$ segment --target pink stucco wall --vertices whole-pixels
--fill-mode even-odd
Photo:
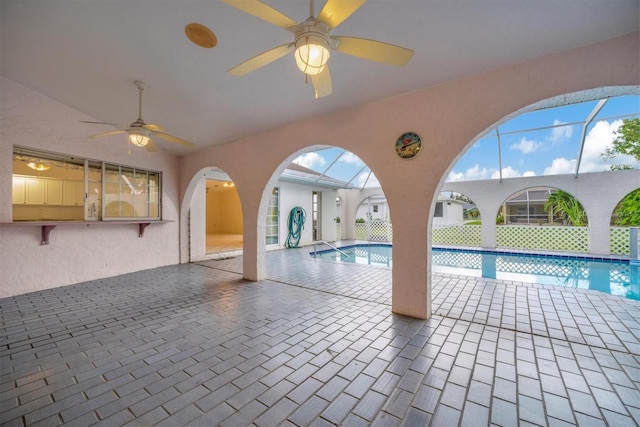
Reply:
[[[164,173],[163,205],[164,217],[177,222],[148,227],[144,238],[139,239],[134,225],[81,227],[65,226],[53,231],[50,246],[39,246],[39,229],[0,226],[0,268],[3,272],[0,296],[30,291],[170,264],[188,261],[188,222],[190,207],[198,205],[198,197],[204,198],[203,171],[215,166],[227,172],[237,187],[242,202],[244,229],[244,276],[252,281],[264,278],[268,268],[264,261],[264,218],[270,190],[287,164],[300,152],[331,144],[353,152],[369,165],[380,182],[389,203],[394,226],[393,312],[424,318],[430,316],[429,232],[432,205],[447,173],[457,158],[482,132],[529,105],[564,94],[610,86],[636,86],[640,84],[639,54],[640,49],[638,32],[598,44],[568,51],[417,91],[254,135],[232,143],[208,148],[179,159],[158,152],[150,156],[141,150],[127,154],[126,145],[113,139],[87,141],[88,130],[77,122],[91,118],[1,77],[0,178],[0,223],[11,222],[11,155],[13,144],[158,170]],[[394,149],[395,139],[407,130],[419,133],[424,141],[423,150],[417,158],[408,161],[397,158]],[[205,221],[201,218],[191,222],[192,233],[204,233]]]
[[[251,136],[229,144],[212,147],[186,157],[182,160],[181,179],[183,207],[189,205],[191,187],[198,171],[213,166],[223,168],[236,182],[243,206],[245,244],[244,259],[244,276],[255,281],[265,277],[264,250],[264,218],[265,190],[287,161],[305,149],[330,143],[353,152],[369,165],[380,182],[389,203],[394,226],[394,254],[392,303],[394,312],[422,318],[430,317],[428,236],[431,206],[446,175],[456,159],[477,136],[515,112],[542,100],[568,93],[609,86],[631,86],[640,84],[638,32],[598,44],[568,51],[402,95],[334,114],[305,121]],[[420,155],[409,161],[398,158],[394,151],[395,139],[405,131],[415,131],[423,137],[424,145]],[[188,214],[184,208],[181,215],[184,222]]]
[[[49,246],[40,246],[40,227],[21,227],[0,225],[0,269],[2,276],[0,283],[0,297],[13,295],[151,268],[179,263],[178,224],[178,158],[157,152],[150,156],[143,150],[132,150],[129,156],[125,138],[113,137],[88,141],[86,137],[101,130],[79,122],[79,120],[95,120],[53,100],[28,89],[10,80],[0,77],[0,118],[0,223],[11,223],[12,155],[14,145],[96,160],[101,160],[163,172],[163,218],[175,222],[148,226],[143,238],[139,238],[137,225],[62,225],[51,231]]]

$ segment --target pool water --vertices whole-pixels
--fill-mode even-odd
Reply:
[[[640,266],[630,265],[629,261],[578,257],[507,253],[501,253],[486,251],[432,248],[432,271],[437,272],[489,278],[596,290],[640,301]],[[319,251],[311,254],[321,258],[334,261],[392,267],[392,245],[370,244],[367,245],[356,245],[339,248],[341,252],[333,250]]]

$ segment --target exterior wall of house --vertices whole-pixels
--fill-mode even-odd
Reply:
[[[463,203],[455,200],[447,199],[441,199],[436,202],[438,203],[442,203],[442,216],[440,217],[434,215],[433,220],[433,225],[460,225],[464,223],[463,212]]]
[[[280,216],[279,220],[280,230],[280,242],[279,247],[284,247],[288,234],[288,221],[289,215],[292,209],[298,206],[305,210],[306,218],[300,241],[300,246],[312,245],[313,239],[312,214],[312,192],[316,191],[322,193],[321,212],[318,219],[321,220],[319,240],[334,241],[336,236],[335,217],[338,216],[335,202],[337,191],[324,188],[286,182],[278,182],[277,186],[280,188]]]
[[[13,295],[172,264],[179,262],[178,160],[173,156],[161,153],[150,155],[144,150],[132,150],[129,156],[126,138],[117,136],[87,141],[87,137],[104,129],[95,125],[81,124],[79,120],[95,120],[47,97],[32,91],[4,77],[0,77],[1,108],[0,143],[0,269],[3,275],[0,285],[0,297]],[[174,222],[152,225],[146,228],[143,239],[138,237],[138,226],[133,224],[60,225],[50,232],[50,245],[41,245],[41,227],[5,225],[12,221],[12,161],[14,146],[70,155],[80,158],[100,160],[163,172],[163,218]]]
[[[204,240],[205,220],[198,217],[204,206],[203,173],[215,165],[226,171],[237,186],[242,205],[244,242],[243,275],[248,281],[266,278],[265,249],[265,215],[270,193],[285,167],[302,152],[325,148],[328,141],[357,155],[372,169],[381,184],[388,202],[394,225],[392,311],[422,319],[431,316],[430,285],[430,232],[435,201],[448,172],[460,155],[488,129],[526,111],[615,94],[637,93],[640,82],[640,36],[635,32],[604,42],[559,53],[396,96],[339,112],[255,134],[231,143],[207,148],[179,159],[163,153],[148,154],[141,150],[132,150],[131,156],[117,137],[88,142],[84,138],[92,132],[77,122],[92,118],[1,78],[2,100],[0,150],[0,222],[11,222],[11,155],[14,144],[163,171],[163,217],[180,222],[150,226],[141,240],[131,225],[83,227],[61,226],[52,232],[51,246],[39,246],[39,228],[0,226],[0,268],[4,269],[3,288],[21,292],[98,278],[192,259],[192,251],[200,242],[188,238],[199,233]],[[410,160],[400,159],[394,152],[396,137],[409,130],[419,133],[425,142],[421,154]],[[595,212],[599,207],[583,205]],[[247,163],[261,167],[247,168]],[[595,228],[603,225],[590,223]]]
[[[360,204],[357,209],[355,219],[364,219],[365,221],[374,220],[386,220],[390,218],[390,214],[386,200],[381,200],[377,199],[369,199]]]
[[[270,190],[285,167],[300,153],[325,147],[328,141],[355,154],[369,166],[380,182],[388,201],[394,226],[393,269],[392,310],[397,313],[423,318],[430,317],[429,252],[433,206],[446,175],[462,152],[487,130],[523,112],[544,106],[548,107],[602,96],[632,92],[640,82],[639,38],[637,32],[604,42],[552,55],[363,105],[331,115],[319,117],[252,135],[229,144],[210,147],[185,157],[181,187],[187,191],[194,176],[205,167],[216,164],[233,176],[243,203],[245,244],[243,262],[243,276],[251,281],[265,278],[267,267],[264,262],[264,214]],[[393,147],[398,136],[409,130],[417,132],[425,142],[425,147],[416,158],[409,160],[401,159],[394,154]],[[247,169],[246,164],[260,164],[260,168]],[[242,147],[243,157],[237,157],[238,147]],[[183,210],[183,220],[189,214]]]

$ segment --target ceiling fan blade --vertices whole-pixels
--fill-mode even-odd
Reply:
[[[287,16],[268,5],[258,0],[221,0],[225,3],[267,22],[289,31],[295,31],[293,30],[298,24]]]
[[[155,124],[146,124],[142,126],[143,128],[148,129],[155,132],[156,131],[163,131],[167,129],[163,127],[163,126]]]
[[[114,131],[106,132],[87,137],[90,139],[93,139],[103,137],[114,135],[128,132],[125,130],[118,130]]]
[[[155,135],[170,142],[185,146],[186,147],[191,148],[195,147],[195,144],[177,137],[164,133],[160,132],[156,132]]]
[[[413,55],[414,51],[409,49],[383,42],[367,39],[339,36],[333,36],[330,38],[339,42],[335,49],[340,52],[373,61],[381,62],[392,65],[403,66],[407,64]]]
[[[107,125],[116,126],[121,126],[117,124],[103,122],[91,121],[85,121],[81,120],[80,122],[82,123],[95,124]]]
[[[332,86],[330,73],[328,65],[326,65],[322,72],[316,75],[311,76],[313,84],[315,91],[315,98],[317,99],[321,97],[327,96],[332,94]]]
[[[339,25],[364,4],[367,0],[328,0],[321,11],[318,20],[328,25],[331,30]]]
[[[294,44],[292,43],[287,43],[264,52],[236,66],[228,71],[229,74],[241,76],[247,74],[272,62],[286,55],[292,51]]]
[[[150,138],[148,142],[145,146],[145,149],[149,152],[154,152],[158,151],[158,148],[154,141]]]

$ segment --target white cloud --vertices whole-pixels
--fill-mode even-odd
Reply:
[[[510,145],[509,148],[513,150],[517,150],[523,152],[521,153],[528,154],[537,151],[543,147],[543,144],[539,142],[533,140],[529,140],[524,137],[522,137],[519,143]]]
[[[622,120],[617,120],[610,123],[607,121],[598,121],[590,130],[586,135],[582,159],[579,172],[599,172],[609,170],[611,164],[627,164],[639,166],[639,163],[631,156],[619,156],[614,159],[605,161],[601,155],[612,143],[615,137],[615,131],[623,124]],[[554,159],[551,165],[544,169],[544,175],[565,174],[570,174],[575,173],[577,159],[567,159],[562,157]]]
[[[464,181],[465,176],[464,173],[460,172],[455,172],[453,169],[449,174],[446,180],[446,182],[457,182]]]
[[[514,178],[519,177],[522,175],[517,170],[512,168],[511,166],[506,166],[508,167],[502,168],[502,178]],[[492,179],[499,179],[500,177],[500,172],[496,170],[492,173],[491,178]]]
[[[300,156],[294,160],[294,164],[295,163],[308,168],[311,169],[317,168],[326,164],[325,159],[316,152],[309,152]]]
[[[553,128],[549,140],[554,143],[562,142],[563,140],[567,140],[571,138],[573,130],[573,126],[562,126]],[[553,123],[554,126],[560,125],[566,123],[556,119]]]
[[[568,160],[563,157],[554,159],[551,166],[545,168],[543,175],[571,174],[575,172],[576,160],[574,159]]]
[[[464,172],[457,172],[453,170],[449,173],[446,181],[449,182],[465,181],[476,180],[489,179],[491,172],[489,169],[482,167],[481,168],[479,164],[475,164],[474,166],[468,169]]]
[[[372,172],[369,177],[369,170],[364,172],[360,173],[354,181],[354,185],[359,188],[363,187],[366,181],[366,188],[376,188],[381,187],[378,180]]]
[[[344,154],[340,157],[338,161],[359,166],[365,165],[364,164],[364,163],[359,157],[354,154],[350,152],[344,152]]]
[[[489,176],[490,172],[487,168],[481,167],[480,168],[479,164],[475,164],[472,168],[467,169],[465,173],[466,178],[469,180],[476,180],[487,179]]]
[[[585,145],[580,170],[580,172],[591,172],[609,170],[611,164],[626,164],[640,166],[640,163],[631,156],[618,156],[613,159],[605,161],[601,156],[605,149],[611,146],[615,136],[615,131],[623,124],[623,120],[617,120],[610,123],[606,121],[598,121],[588,133],[585,139]]]
[[[500,175],[499,171],[495,169],[489,169],[481,167],[477,164],[463,172],[457,172],[452,170],[447,177],[446,182],[453,182],[477,180],[490,179],[499,179]],[[522,174],[517,170],[510,166],[509,166],[502,169],[502,177],[504,178],[525,177],[536,176],[535,171],[527,171]]]

